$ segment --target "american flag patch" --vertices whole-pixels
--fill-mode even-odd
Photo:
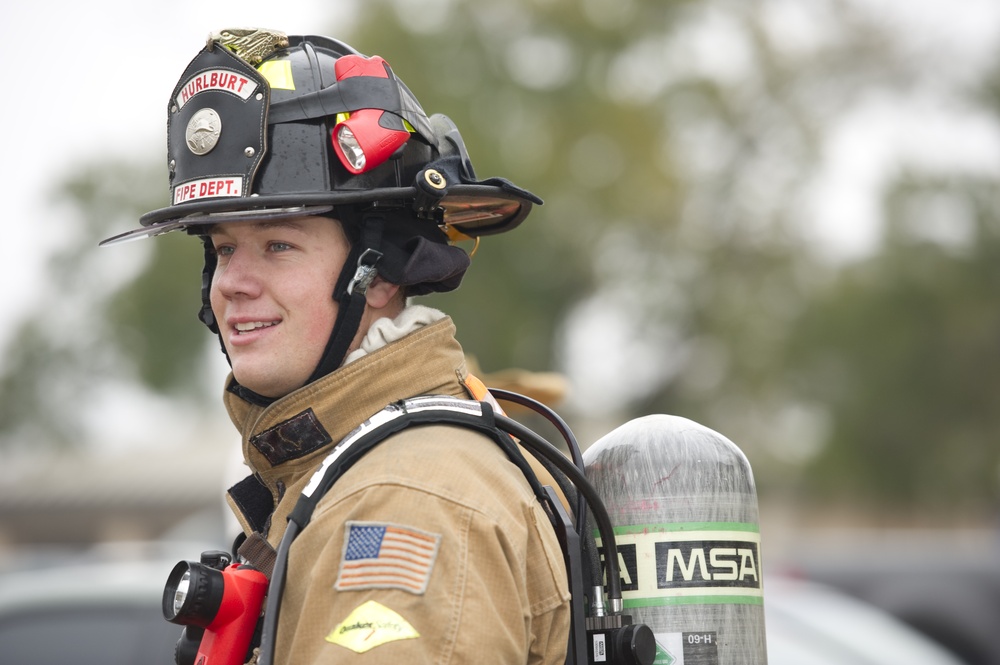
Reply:
[[[426,590],[438,551],[441,535],[424,532],[408,527],[384,523],[347,521],[345,543],[338,576],[334,586],[338,590],[355,590],[369,588],[396,588],[416,594],[423,594]]]

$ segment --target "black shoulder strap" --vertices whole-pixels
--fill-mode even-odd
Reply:
[[[526,477],[534,493],[552,517],[551,500],[511,437],[497,427],[492,407],[489,403],[442,396],[409,398],[390,405],[360,425],[337,445],[314,474],[288,518],[301,530],[308,524],[317,504],[343,474],[371,449],[393,434],[413,425],[444,423],[470,428],[491,437]]]

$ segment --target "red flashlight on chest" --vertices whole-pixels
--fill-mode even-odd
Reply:
[[[186,626],[175,654],[176,665],[240,665],[246,661],[247,652],[255,631],[268,585],[267,576],[249,566],[229,563],[230,558],[226,552],[203,552],[201,563],[186,561],[178,563],[170,574],[164,592],[162,606],[164,617],[170,622]]]

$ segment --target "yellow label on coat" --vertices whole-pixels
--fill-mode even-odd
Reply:
[[[358,653],[363,653],[377,646],[398,640],[418,638],[419,634],[410,624],[397,613],[375,601],[369,600],[357,608],[326,637],[326,641],[342,646]]]

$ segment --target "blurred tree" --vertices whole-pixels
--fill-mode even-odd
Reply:
[[[0,445],[8,449],[88,444],[88,420],[99,405],[109,385],[117,381],[167,392],[194,402],[204,397],[199,369],[204,364],[206,336],[195,319],[200,291],[200,251],[190,238],[168,236],[157,242],[132,245],[128,253],[98,247],[99,240],[134,226],[141,213],[163,204],[164,192],[162,169],[150,165],[114,161],[80,167],[54,194],[67,208],[64,218],[47,221],[50,233],[62,236],[61,247],[49,260],[48,283],[39,286],[38,306],[14,334],[0,378]],[[113,405],[107,417],[114,417]]]
[[[506,174],[548,199],[527,223],[531,229],[485,241],[462,292],[441,301],[458,322],[465,339],[487,368],[516,364],[547,368],[560,361],[568,371],[606,355],[617,360],[594,386],[580,386],[588,398],[577,406],[589,411],[619,405],[623,416],[652,409],[685,414],[724,426],[752,449],[770,434],[763,429],[787,397],[767,369],[778,356],[784,328],[804,302],[816,277],[815,259],[803,237],[804,199],[821,164],[824,128],[871,90],[907,86],[917,78],[920,67],[895,52],[886,32],[848,3],[821,2],[804,9],[795,3],[706,1],[686,2],[523,0],[502,4],[457,0],[422,3],[375,0],[366,4],[357,42],[389,59],[430,111],[443,109],[459,123],[481,174]],[[589,336],[581,355],[559,350]],[[601,337],[602,325],[622,328],[618,336]]]
[[[669,154],[684,177],[680,210],[673,232],[656,239],[643,236],[635,244],[667,264],[659,275],[661,283],[671,284],[667,300],[650,303],[662,329],[673,329],[672,346],[660,384],[637,402],[638,410],[680,413],[721,430],[749,452],[764,484],[782,484],[786,473],[798,465],[816,443],[809,440],[820,435],[816,414],[803,407],[776,368],[781,360],[789,326],[829,271],[810,242],[810,192],[822,167],[827,132],[867,94],[915,85],[921,72],[898,53],[890,32],[848,3],[828,2],[796,7],[781,2],[699,3],[673,28],[689,59],[670,65],[678,81],[666,90],[662,103],[670,135]]]
[[[938,516],[961,509],[968,515],[984,515],[996,509],[1000,449],[994,440],[1000,428],[1000,310],[995,305],[1000,288],[1000,203],[997,199],[998,181],[983,179],[935,179],[910,175],[898,180],[887,199],[888,233],[881,253],[847,269],[811,302],[794,328],[786,361],[793,389],[803,398],[825,405],[831,412],[828,440],[808,469],[809,494],[819,501],[834,498],[861,503],[866,502]]]

